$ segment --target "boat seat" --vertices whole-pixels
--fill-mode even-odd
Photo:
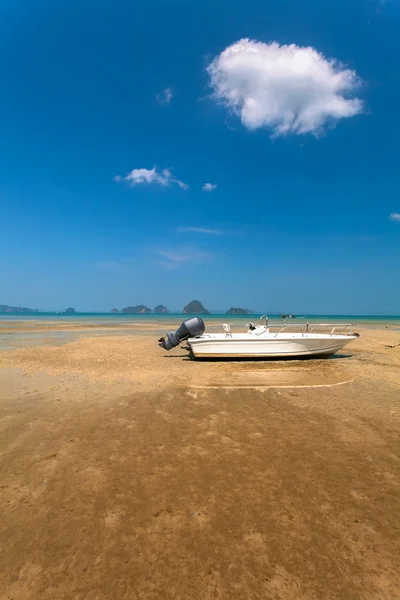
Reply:
[[[226,333],[226,337],[232,337],[231,328],[229,325],[229,324],[224,323],[223,326],[223,328]]]

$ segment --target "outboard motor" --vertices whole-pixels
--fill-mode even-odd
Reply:
[[[183,341],[191,337],[202,335],[206,329],[203,320],[198,317],[194,317],[183,321],[183,322],[176,332],[169,332],[166,336],[159,339],[159,345],[166,350],[169,350],[179,345]]]

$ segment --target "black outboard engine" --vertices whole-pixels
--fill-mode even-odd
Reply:
[[[203,320],[198,317],[194,317],[183,321],[183,322],[176,332],[172,332],[168,333],[165,337],[159,339],[159,345],[165,349],[169,350],[179,345],[183,341],[191,337],[194,337],[203,334],[205,330],[205,326]]]

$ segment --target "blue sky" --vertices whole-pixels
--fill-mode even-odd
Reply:
[[[400,171],[398,165],[400,86],[400,3],[396,0],[329,0],[225,2],[73,0],[58,2],[47,0],[3,0],[0,9],[0,159],[0,303],[50,309],[105,310],[141,303],[152,307],[160,302],[175,310],[196,297],[212,310],[241,306],[263,311],[288,311],[310,313],[400,313]]]

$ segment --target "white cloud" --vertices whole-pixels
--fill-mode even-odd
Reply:
[[[156,166],[151,169],[144,169],[146,168],[134,169],[123,176],[115,176],[113,181],[122,182],[126,182],[134,186],[140,184],[150,184],[154,183],[163,186],[170,186],[174,184],[184,190],[190,189],[188,185],[177,179],[173,175],[170,169],[163,169],[162,171],[158,171]]]
[[[156,95],[157,100],[160,105],[168,105],[171,101],[173,97],[173,95],[172,88],[168,87],[165,89],[160,93]]]
[[[400,213],[392,213],[389,215],[389,219],[395,221],[400,222]]]
[[[97,267],[104,269],[114,269],[120,267],[120,263],[117,261],[104,261],[102,262],[98,262],[96,263]]]
[[[190,248],[166,249],[156,249],[152,251],[163,259],[157,262],[164,268],[176,268],[187,265],[201,264],[210,260],[212,256],[208,253],[189,247]]]
[[[214,229],[207,228],[201,227],[180,227],[182,228],[177,228],[177,231],[181,233],[200,233],[205,234],[218,235],[222,234],[222,231]]]
[[[202,190],[207,192],[211,192],[215,190],[217,188],[217,184],[206,183],[202,186]]]
[[[383,10],[384,7],[387,2],[387,0],[378,0],[378,7],[377,5],[376,11],[378,14],[382,14]]]
[[[189,186],[181,181],[176,179],[172,179],[174,180],[172,181],[178,185],[180,189],[187,190],[189,189]]]
[[[281,46],[276,42],[268,43],[242,39],[227,48],[211,62],[207,69],[215,99],[221,102],[232,112],[241,118],[242,124],[250,130],[266,127],[272,130],[274,136],[289,134],[301,134],[312,133],[317,135],[340,119],[354,116],[362,111],[364,103],[353,95],[361,83],[354,71],[347,69],[339,62],[333,59],[327,59],[313,47],[300,47],[294,44]]]

